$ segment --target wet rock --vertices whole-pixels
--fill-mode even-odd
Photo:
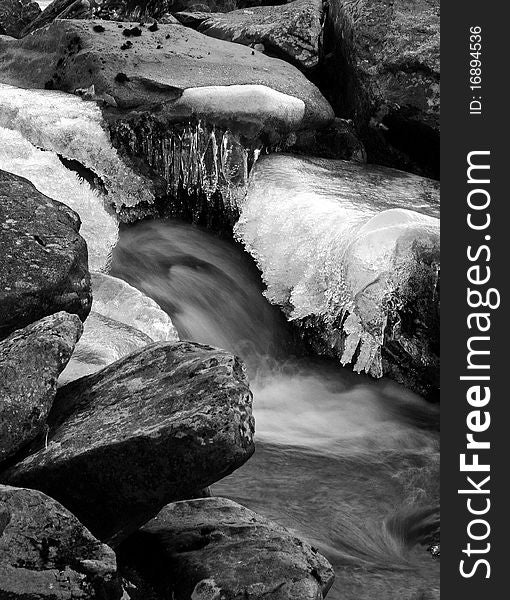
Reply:
[[[289,319],[299,324],[304,336],[319,354],[338,357],[343,365],[350,364],[356,372],[366,372],[376,377],[387,375],[426,397],[436,396],[439,384],[439,187],[436,181],[387,168],[341,161],[273,154],[260,159],[254,170],[234,233],[256,260],[267,288],[265,295],[272,303],[281,306]]]
[[[2,474],[2,480],[13,485],[33,487],[51,495],[63,503],[100,539],[112,538],[117,540],[151,518],[168,502],[185,498],[229,474],[244,463],[253,453],[253,418],[251,414],[251,397],[243,365],[232,355],[224,351],[189,342],[160,342],[146,347],[94,374],[60,388],[48,419],[49,431],[46,443],[33,448],[31,454]]]
[[[0,170],[0,254],[2,258],[0,265],[0,339],[21,328],[45,316],[62,310],[77,314],[83,321],[90,310],[91,303],[90,280],[87,263],[87,250],[85,242],[79,234],[80,221],[76,213],[66,206],[43,195],[29,182],[22,178]]]
[[[309,71],[318,67],[322,33],[322,21],[323,15],[322,0],[295,0],[283,6],[265,6],[236,10],[229,12],[210,12],[192,13],[182,12],[175,15],[181,23],[211,37],[252,47],[262,44],[265,53],[286,60],[304,71]]]
[[[412,2],[401,0],[332,0],[328,5],[325,29],[325,53],[328,57],[322,87],[338,114],[353,119],[367,147],[370,161],[414,170],[437,178],[439,170],[439,85],[440,81],[439,38],[440,7],[439,0],[423,0]]]
[[[326,559],[313,548],[284,528],[225,498],[209,498],[169,504],[158,515],[122,544],[119,550],[119,563],[137,568],[142,573],[151,572],[152,579],[165,589],[170,589],[176,600],[193,598],[199,600],[226,598],[237,600],[248,598],[255,600],[319,600],[325,597],[334,580],[333,569]]]
[[[0,4],[0,35],[6,35],[14,37],[19,37],[21,32],[25,26],[37,17],[42,12],[37,2],[30,0],[2,0]]]
[[[44,429],[46,418],[52,405],[55,394],[58,376],[65,367],[82,332],[82,323],[78,317],[64,312],[58,312],[15,332],[0,343],[0,462],[17,452],[21,447],[31,441]]]
[[[73,598],[84,600],[118,600],[123,593],[117,573],[115,553],[109,547],[101,543],[62,505],[39,491],[0,485],[0,597],[12,600],[66,600]]]

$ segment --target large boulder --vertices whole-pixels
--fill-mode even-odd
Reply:
[[[158,515],[122,544],[119,550],[119,562],[143,572],[151,572],[153,578],[163,589],[170,590],[176,600],[210,600],[224,598],[231,600],[323,600],[333,582],[334,573],[330,564],[318,551],[279,525],[228,499],[215,497],[169,504]]]
[[[284,132],[331,123],[333,116],[331,107],[314,85],[307,81],[299,71],[285,62],[267,57],[246,47],[213,39],[182,26],[162,25],[155,31],[132,24],[119,28],[116,22],[89,20],[60,20],[20,40],[0,39],[0,81],[8,84],[31,87],[51,87],[69,92],[94,86],[95,94],[109,93],[119,108],[139,110],[157,104],[170,120],[179,121],[195,116],[217,125],[234,126],[248,134],[273,131]]]
[[[42,12],[37,2],[32,0],[2,0],[0,4],[0,35],[6,35],[14,37],[18,37],[23,29]]]
[[[251,414],[251,397],[243,365],[232,355],[224,351],[189,342],[159,342],[134,353],[99,372],[71,383],[59,390],[48,419],[49,428],[46,443],[38,444],[26,458],[3,473],[2,479],[9,484],[36,488],[51,495],[63,503],[100,539],[121,537],[149,519],[168,502],[188,497],[232,472],[253,454],[253,418]]]
[[[175,15],[178,20],[185,25],[193,28],[208,36],[253,47],[262,44],[262,49],[266,54],[280,58],[295,65],[303,71],[311,71],[319,65],[322,36],[323,0],[295,0],[283,6],[266,6],[235,10],[230,12],[182,12]]]
[[[0,343],[0,462],[17,452],[20,448],[35,438],[43,429],[56,392],[58,376],[65,367],[82,332],[82,323],[78,317],[64,312],[58,312],[15,332]]]
[[[76,213],[61,203],[54,201],[37,191],[31,183],[20,177],[0,171],[0,220],[2,234],[0,238],[0,322],[0,340],[15,330],[23,327],[45,316],[62,310],[77,314],[83,321],[90,310],[91,302],[90,279],[88,268],[86,243],[79,234],[80,221]]]
[[[319,353],[339,357],[342,364],[350,364],[357,373],[364,371],[376,377],[388,375],[423,395],[437,396],[439,381],[439,186],[436,181],[388,168],[337,161],[274,154],[260,159],[255,167],[235,231],[236,236],[256,260],[267,288],[265,294],[272,303],[281,306],[288,318],[302,325],[303,333]]]
[[[113,550],[98,541],[65,507],[39,491],[0,485],[0,597],[4,599],[19,600],[118,600],[122,594],[120,579],[117,574],[116,559]]]
[[[332,0],[328,4],[325,31],[325,53],[328,58],[323,87],[339,115],[354,119],[369,152],[369,159],[392,165],[399,161],[401,166],[418,170],[437,177],[439,172],[440,63],[439,52],[440,1],[435,0]]]

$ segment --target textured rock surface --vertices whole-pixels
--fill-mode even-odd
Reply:
[[[399,151],[410,156],[408,167],[415,161],[437,177],[439,166],[439,82],[440,78],[439,41],[440,0],[332,0],[329,4],[325,33],[326,51],[331,57],[325,83],[332,90],[328,97],[335,107],[337,114],[353,118],[359,131],[371,127],[371,133],[366,131],[364,140],[373,138],[368,158],[390,161],[395,157],[383,146],[393,145]],[[374,134],[377,129],[380,133],[380,148]]]
[[[67,509],[51,498],[38,491],[0,485],[0,598],[12,600],[118,600],[122,592],[116,569],[116,559],[113,550],[98,541]]]
[[[61,374],[58,382],[60,386],[93,373],[155,341],[137,329],[121,322],[97,313],[92,310],[85,322],[83,334],[74,351],[71,359]]]
[[[71,383],[59,390],[48,420],[49,430],[47,447],[40,445],[33,453],[3,474],[3,480],[14,485],[30,486],[52,495],[67,506],[94,534],[103,539],[130,531],[149,519],[168,502],[185,498],[230,473],[246,461],[253,452],[253,419],[251,415],[251,396],[243,367],[237,358],[226,352],[190,342],[161,342],[147,347],[90,376]]]
[[[306,71],[316,68],[319,63],[322,29],[322,0],[295,0],[283,6],[267,6],[236,10],[225,13],[200,12],[196,13],[176,13],[176,17],[185,25],[194,28],[208,36],[253,47],[257,44],[262,44],[264,53],[283,59]]]
[[[0,343],[0,462],[14,453],[37,436],[43,429],[55,395],[58,376],[67,363],[82,332],[82,323],[78,317],[64,312],[59,312],[15,332]]]
[[[332,109],[316,87],[293,66],[242,46],[213,39],[182,26],[162,24],[157,31],[150,31],[148,27],[138,28],[140,35],[123,34],[136,26],[121,28],[114,21],[60,20],[20,40],[0,39],[0,81],[8,84],[32,87],[52,87],[70,92],[94,86],[96,94],[108,94],[121,109],[139,109],[160,103],[169,120],[185,121],[191,117],[207,117],[208,122],[225,125],[234,123],[238,132],[242,128],[251,133],[264,130],[290,130],[328,124],[333,118]],[[258,86],[245,92],[229,87]],[[93,29],[99,23],[105,31],[97,32]],[[120,49],[128,40],[132,47]]]
[[[2,259],[0,263],[0,338],[45,316],[61,310],[78,314],[83,321],[90,310],[91,301],[90,284],[87,262],[87,250],[85,242],[79,234],[80,221],[76,213],[64,205],[48,198],[39,192],[25,179],[0,171],[0,255]]]
[[[8,35],[14,37],[18,37],[25,26],[37,17],[41,12],[39,5],[34,0],[2,0],[0,3],[0,35]]]
[[[199,600],[227,598],[233,600],[249,598],[253,600],[322,600],[333,583],[334,575],[331,565],[313,548],[282,527],[225,498],[207,498],[198,500],[181,502],[168,505],[151,521],[121,545],[118,561],[136,566],[142,571],[151,569],[160,585],[170,587],[176,600],[194,599]]]

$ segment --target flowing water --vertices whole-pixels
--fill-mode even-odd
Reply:
[[[324,553],[336,569],[336,581],[328,596],[332,600],[426,600],[439,597],[439,562],[425,550],[438,528],[438,473],[439,459],[438,410],[394,382],[356,375],[332,361],[306,357],[279,310],[269,305],[262,295],[260,275],[250,258],[239,247],[189,225],[169,221],[145,222],[121,229],[119,243],[114,252],[111,274],[122,278],[152,298],[170,315],[181,337],[225,348],[239,354],[247,364],[253,393],[256,424],[256,453],[241,469],[212,487],[215,494],[227,496],[298,532]]]

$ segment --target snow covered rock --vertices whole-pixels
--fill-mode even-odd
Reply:
[[[213,206],[226,214],[236,214],[237,202],[244,194],[249,172],[262,149],[293,146],[299,132],[327,128],[334,120],[333,110],[317,88],[294,66],[243,46],[211,38],[180,25],[160,25],[156,28],[127,25],[123,28],[113,21],[59,20],[20,40],[0,39],[0,83],[22,87],[55,89],[81,94],[92,101],[85,103],[76,99],[65,106],[61,95],[40,95],[45,101],[52,100],[41,114],[25,109],[30,97],[3,91],[8,107],[0,109],[0,126],[17,129],[32,143],[78,161],[101,178],[122,218],[128,220],[157,212],[155,207],[168,207],[171,215],[197,220]],[[71,120],[56,118],[55,134],[45,132],[45,121],[57,105]],[[38,105],[37,92],[27,90]],[[83,113],[76,120],[75,109]],[[102,105],[102,112],[93,101]],[[114,194],[121,190],[121,199]],[[38,131],[41,143],[36,141]]]
[[[272,155],[259,160],[254,170],[235,234],[256,260],[267,287],[265,294],[272,303],[281,306],[289,318],[303,324],[305,332],[320,353],[338,356],[343,364],[351,363],[357,372],[365,371],[377,377],[386,373],[424,395],[432,393],[438,386],[438,315],[439,245],[438,186],[437,182],[395,170],[340,161],[300,158],[287,155]]]
[[[120,600],[122,594],[121,581],[117,573],[116,558],[113,550],[93,537],[91,533],[62,505],[39,491],[0,485],[0,598],[12,600],[68,600],[72,598],[83,600]]]
[[[322,31],[322,21],[323,13],[322,0],[295,0],[282,6],[264,6],[235,10],[228,12],[182,12],[175,15],[181,23],[211,37],[253,47],[262,43],[264,53],[281,58],[295,65],[302,70],[307,71],[312,70],[318,66]]]
[[[27,180],[12,174],[0,171],[0,274],[0,339],[21,328],[45,316],[62,310],[77,314],[83,321],[90,311],[91,301],[90,276],[88,271],[87,250],[85,242],[79,234],[80,222],[77,214],[66,206],[43,195]]]
[[[65,367],[82,332],[82,325],[79,317],[63,312],[59,312],[16,331],[0,343],[0,462],[12,455],[42,432],[56,392],[57,382],[60,373]]]
[[[84,325],[84,331],[66,368],[62,373],[59,379],[60,386],[86,375],[93,373],[154,341],[178,341],[178,334],[169,316],[153,300],[122,280],[102,273],[92,273],[92,285],[93,299],[92,310]]]
[[[67,507],[100,539],[123,537],[154,516],[166,503],[188,497],[231,473],[248,459],[254,451],[251,397],[243,364],[229,352],[190,342],[160,342],[149,345],[96,373],[73,382],[59,389],[48,419],[49,430],[47,439],[31,449],[32,453],[2,474],[2,481],[14,485],[35,488],[51,495]]]
[[[169,504],[159,514],[123,543],[119,550],[119,562],[137,568],[142,574],[147,571],[162,589],[171,590],[174,600],[205,600],[222,598],[260,600],[323,600],[334,581],[334,572],[328,561],[314,548],[279,525],[228,499],[212,497]]]

